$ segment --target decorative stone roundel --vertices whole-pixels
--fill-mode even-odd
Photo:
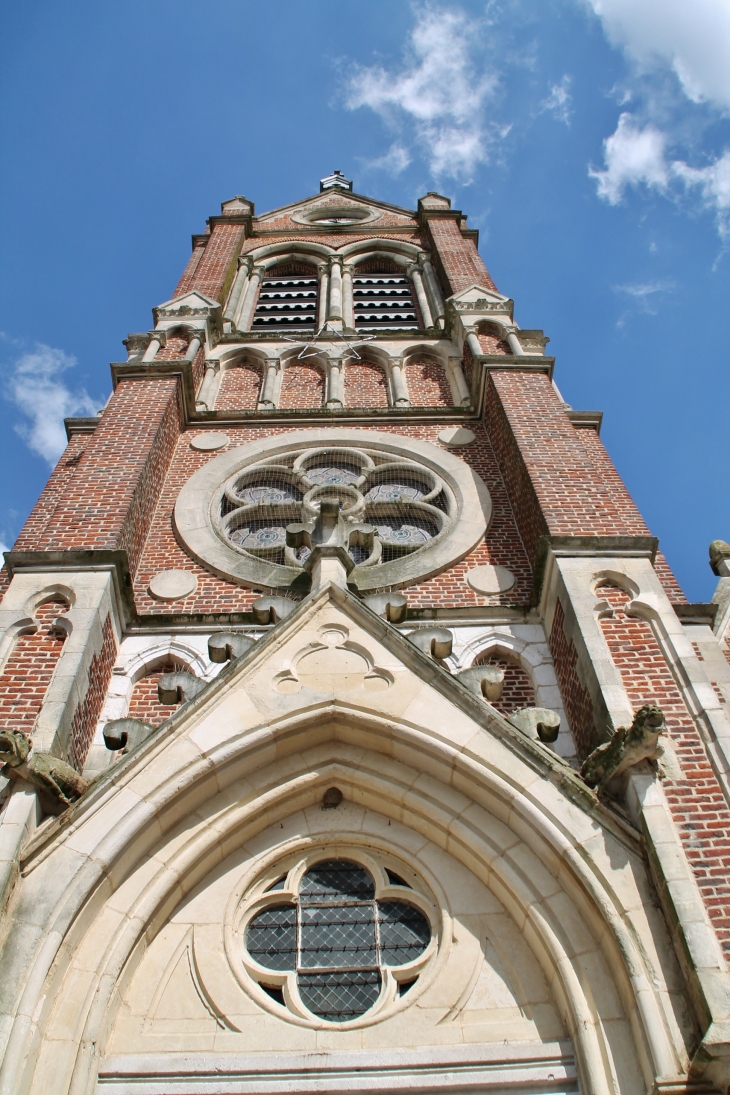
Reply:
[[[463,447],[472,444],[476,436],[474,432],[464,427],[449,427],[439,433],[438,438],[440,442],[450,448]]]
[[[196,435],[190,442],[190,447],[195,450],[202,451],[214,451],[224,448],[229,442],[229,438],[227,434],[219,432],[207,432]]]
[[[362,591],[403,586],[426,577],[461,559],[483,539],[491,512],[491,502],[485,485],[463,461],[427,443],[380,432],[337,428],[291,432],[231,450],[211,461],[190,479],[179,495],[174,514],[177,536],[193,557],[217,574],[241,584],[263,586],[273,590],[308,583],[303,567],[311,550],[306,535],[293,544],[287,540],[287,526],[297,525],[312,529],[322,501],[336,501],[348,528],[347,550],[354,565],[348,580]]]
[[[502,566],[485,565],[471,570],[467,573],[466,578],[468,585],[476,592],[482,594],[495,594],[507,591],[514,586],[516,579],[510,570]]]
[[[149,593],[155,600],[172,601],[182,599],[195,592],[197,588],[197,578],[191,573],[175,569],[170,569],[158,573],[149,582]]]

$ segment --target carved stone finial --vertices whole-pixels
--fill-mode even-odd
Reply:
[[[409,634],[408,638],[416,647],[436,660],[443,660],[451,655],[453,643],[452,633],[447,628],[423,628]]]
[[[598,791],[604,790],[612,779],[644,760],[657,760],[661,754],[660,736],[666,727],[663,713],[657,705],[646,705],[636,712],[630,728],[619,727],[609,741],[597,747],[586,759],[581,768],[581,774],[586,783]]]
[[[290,615],[296,607],[296,603],[284,597],[264,596],[254,600],[251,607],[256,622],[262,624],[277,623]]]
[[[726,577],[730,576],[730,545],[726,542],[722,540],[714,540],[709,546],[710,565],[713,573],[719,577]]]
[[[160,704],[173,705],[182,702],[187,702],[200,693],[206,686],[206,682],[185,671],[178,671],[171,673],[165,674],[160,677],[158,683],[158,695]]]
[[[89,781],[85,779],[73,768],[62,760],[49,754],[32,752],[32,741],[20,732],[0,727],[0,760],[3,764],[0,773],[9,779],[23,779],[33,784],[40,790],[45,811],[57,814],[82,796],[89,786]]]
[[[405,621],[407,614],[407,599],[404,595],[390,592],[369,596],[364,599],[364,603],[375,613],[393,623],[399,623]]]
[[[498,666],[478,665],[462,671],[456,674],[456,678],[475,695],[482,697],[490,702],[498,700],[502,695],[504,684],[505,669]]]
[[[124,718],[109,721],[105,725],[103,731],[103,737],[106,748],[111,751],[121,751],[124,756],[150,736],[156,729],[152,725],[133,718]]]
[[[539,740],[547,744],[557,740],[560,727],[560,716],[554,711],[550,709],[534,707],[526,707],[507,716],[509,722],[520,730],[533,740]]]
[[[238,633],[225,632],[212,635],[208,642],[208,651],[211,662],[221,663],[236,659],[249,651],[256,640]]]

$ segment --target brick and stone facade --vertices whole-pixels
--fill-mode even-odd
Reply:
[[[28,780],[0,776],[0,887],[5,905],[0,945],[0,1092],[130,1091],[208,1090],[207,1053],[221,1093],[268,1068],[275,1082],[313,1069],[324,1091],[354,1068],[360,1090],[377,1090],[376,1069],[401,1069],[399,1085],[415,1092],[466,1069],[473,1089],[493,1090],[521,1060],[517,1090],[726,1093],[730,1079],[730,983],[724,956],[730,946],[730,671],[727,555],[714,553],[720,584],[714,605],[690,605],[600,440],[600,413],[576,412],[558,394],[542,331],[521,329],[478,254],[477,235],[445,197],[431,192],[411,211],[362,197],[336,172],[313,197],[259,216],[243,196],[227,201],[199,236],[173,297],[154,309],[152,330],[127,336],[127,360],[112,364],[114,394],[96,419],[67,420],[68,446],[6,560],[0,606],[0,725],[93,782],[78,803],[43,823],[49,800]],[[413,865],[410,900],[432,919],[433,948],[408,981],[383,973],[375,1025],[357,1019],[351,1031],[314,1020],[293,980],[267,979],[243,954],[245,911],[287,876],[306,843],[331,858],[362,859],[382,887]],[[597,788],[581,777],[581,766],[604,744],[615,745],[645,705],[659,706],[666,722],[658,745],[634,752]],[[105,746],[105,725],[135,719],[141,743],[124,753]],[[331,813],[321,807],[328,786],[341,794]],[[324,532],[324,500],[340,515]],[[543,719],[560,732],[527,731]]]

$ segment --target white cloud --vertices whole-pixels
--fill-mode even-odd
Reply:
[[[598,196],[615,206],[622,200],[627,187],[642,185],[673,197],[678,198],[677,183],[682,183],[685,192],[699,192],[702,207],[715,212],[718,231],[722,241],[730,240],[730,148],[712,162],[703,167],[694,167],[680,159],[668,159],[666,152],[668,141],[667,135],[652,125],[639,126],[630,113],[621,113],[615,133],[603,141],[605,170],[589,169],[589,175],[597,181]]]
[[[589,169],[590,176],[597,180],[598,195],[613,205],[620,202],[627,186],[637,186],[642,183],[651,188],[665,190],[668,184],[669,174],[665,156],[666,136],[651,124],[642,128],[637,126],[631,114],[625,112],[620,115],[616,131],[603,142],[605,167],[603,171]]]
[[[715,211],[719,234],[724,241],[730,240],[730,149],[726,149],[723,155],[706,167],[696,168],[690,166],[683,161],[675,161],[672,165],[673,174],[682,182],[687,189],[698,187],[705,207]]]
[[[94,415],[98,405],[82,390],[73,392],[66,387],[61,378],[63,372],[75,366],[76,359],[60,350],[38,343],[33,351],[24,354],[12,365],[5,387],[5,398],[15,404],[27,421],[18,423],[15,429],[32,450],[54,466],[67,444],[63,421],[64,417],[76,415]]]
[[[557,119],[568,125],[570,124],[570,110],[572,99],[569,90],[572,78],[568,75],[564,75],[559,83],[551,85],[549,96],[541,104],[540,112],[552,112]]]
[[[497,90],[498,78],[494,72],[485,73],[474,60],[473,51],[478,36],[476,22],[457,8],[442,8],[429,5],[417,9],[416,24],[409,38],[406,59],[400,71],[388,71],[381,66],[359,66],[348,81],[346,102],[349,109],[367,107],[376,112],[392,127],[405,123],[414,129],[417,141],[424,151],[435,176],[447,176],[465,182],[470,181],[478,165],[488,159],[490,145],[499,132],[486,124],[483,117],[484,104]],[[399,162],[403,163],[409,154],[402,144],[398,144],[401,153]]]
[[[411,158],[408,152],[401,144],[396,142],[390,148],[384,155],[374,160],[369,161],[368,166],[371,168],[383,170],[392,175],[398,175],[409,166],[411,162]]]
[[[694,103],[707,102],[730,114],[730,3],[726,0],[585,0],[602,22],[606,34],[612,44],[621,48],[640,70],[647,71],[665,65],[674,71],[686,96]]]

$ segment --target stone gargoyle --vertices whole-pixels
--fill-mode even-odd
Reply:
[[[598,791],[605,789],[610,781],[644,760],[657,760],[661,755],[662,749],[659,738],[666,726],[663,713],[657,705],[646,705],[636,712],[630,728],[619,727],[609,741],[599,746],[586,758],[581,768],[581,775],[586,783]]]
[[[44,809],[52,813],[60,812],[81,797],[90,785],[77,771],[64,761],[47,753],[32,751],[32,741],[21,732],[0,727],[0,761],[4,765],[0,770],[0,774],[10,779],[24,779],[37,787],[42,792]]]

